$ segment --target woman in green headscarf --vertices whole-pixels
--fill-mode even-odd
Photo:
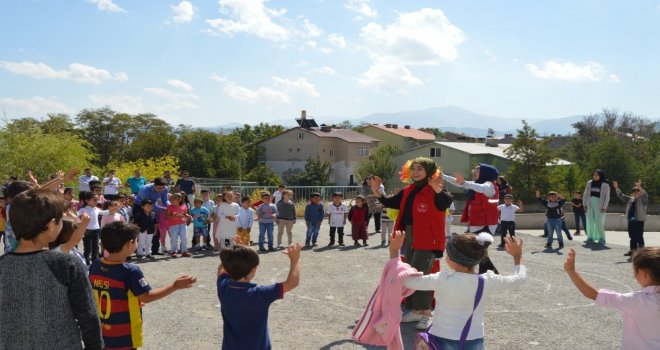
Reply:
[[[445,247],[445,212],[452,202],[452,198],[444,188],[440,170],[431,158],[419,157],[407,162],[402,168],[401,174],[401,180],[410,184],[393,196],[386,197],[379,191],[382,181],[378,176],[374,177],[371,183],[373,193],[386,208],[400,209],[393,229],[406,232],[403,248],[404,261],[425,274],[430,274],[435,259],[441,258]],[[429,327],[432,317],[432,292],[426,291],[417,291],[406,300],[406,307],[409,311],[403,314],[402,322],[418,322],[416,327],[421,330]]]

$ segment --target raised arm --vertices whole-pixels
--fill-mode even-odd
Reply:
[[[137,296],[140,301],[144,303],[152,302],[163,298],[169,295],[178,290],[192,287],[196,281],[196,278],[191,276],[185,276],[185,275],[177,278],[173,283],[166,286],[154,289],[142,294]]]
[[[584,296],[592,300],[596,300],[598,292],[593,286],[582,277],[576,269],[575,266],[576,255],[575,250],[571,248],[569,251],[566,261],[564,265],[564,268],[573,283]]]
[[[289,257],[290,261],[290,267],[288,276],[286,281],[282,283],[284,293],[288,292],[294,289],[299,285],[301,268],[300,263],[300,259],[301,245],[297,243],[286,248],[286,249],[283,253]]]

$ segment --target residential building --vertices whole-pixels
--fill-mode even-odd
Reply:
[[[443,133],[443,141],[450,142],[467,142],[480,143],[485,142],[486,138],[482,137],[476,137],[468,135],[463,133],[459,133],[451,132],[448,131]]]
[[[322,161],[327,161],[331,164],[332,170],[330,181],[337,185],[353,185],[358,183],[355,173],[359,162],[369,156],[372,150],[378,146],[379,140],[352,130],[323,125],[319,127],[313,119],[307,116],[305,111],[302,111],[301,118],[296,119],[299,125],[267,140],[261,142],[257,145],[263,148],[264,154],[259,160],[265,163],[275,172],[282,177],[289,173],[298,169],[302,170],[309,158],[318,159]]]
[[[405,151],[419,146],[423,144],[435,141],[436,139],[434,134],[413,128],[408,125],[399,126],[398,124],[371,124],[364,127],[363,133],[368,136],[380,140],[380,145],[390,145],[395,146],[401,151]]]

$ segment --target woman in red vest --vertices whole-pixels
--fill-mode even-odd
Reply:
[[[458,187],[468,190],[466,196],[466,204],[461,217],[461,222],[467,223],[469,232],[477,234],[481,232],[495,233],[499,220],[499,213],[497,207],[499,203],[499,189],[495,182],[499,176],[499,171],[493,166],[486,164],[481,164],[472,170],[472,177],[474,181],[466,181],[460,173],[456,173],[455,177],[443,175],[444,180],[448,181]],[[498,274],[498,271],[487,256],[479,265],[479,274],[485,273],[486,271],[491,270]]]
[[[388,208],[399,209],[399,214],[395,222],[394,230],[406,231],[404,244],[402,248],[404,255],[404,261],[425,274],[430,274],[435,258],[440,258],[445,248],[445,212],[452,202],[452,197],[444,190],[443,181],[436,164],[431,158],[420,157],[412,160],[402,168],[402,178],[406,183],[410,178],[413,182],[395,195],[386,197],[379,191],[382,180],[376,176],[371,183],[373,193],[383,205]],[[418,322],[416,327],[421,330],[429,327],[432,317],[432,291],[417,291],[406,300],[405,306],[409,311],[404,314],[401,322]]]

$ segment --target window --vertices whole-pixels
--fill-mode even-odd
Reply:
[[[368,148],[366,147],[360,147],[359,150],[359,155],[362,156],[368,156],[369,152],[368,153]]]
[[[298,135],[298,139],[302,139],[304,138],[304,134],[303,132],[299,132]]]
[[[429,156],[432,158],[437,158],[441,157],[441,148],[430,148],[429,151]]]
[[[329,155],[330,157],[334,157],[334,150],[329,150]]]

